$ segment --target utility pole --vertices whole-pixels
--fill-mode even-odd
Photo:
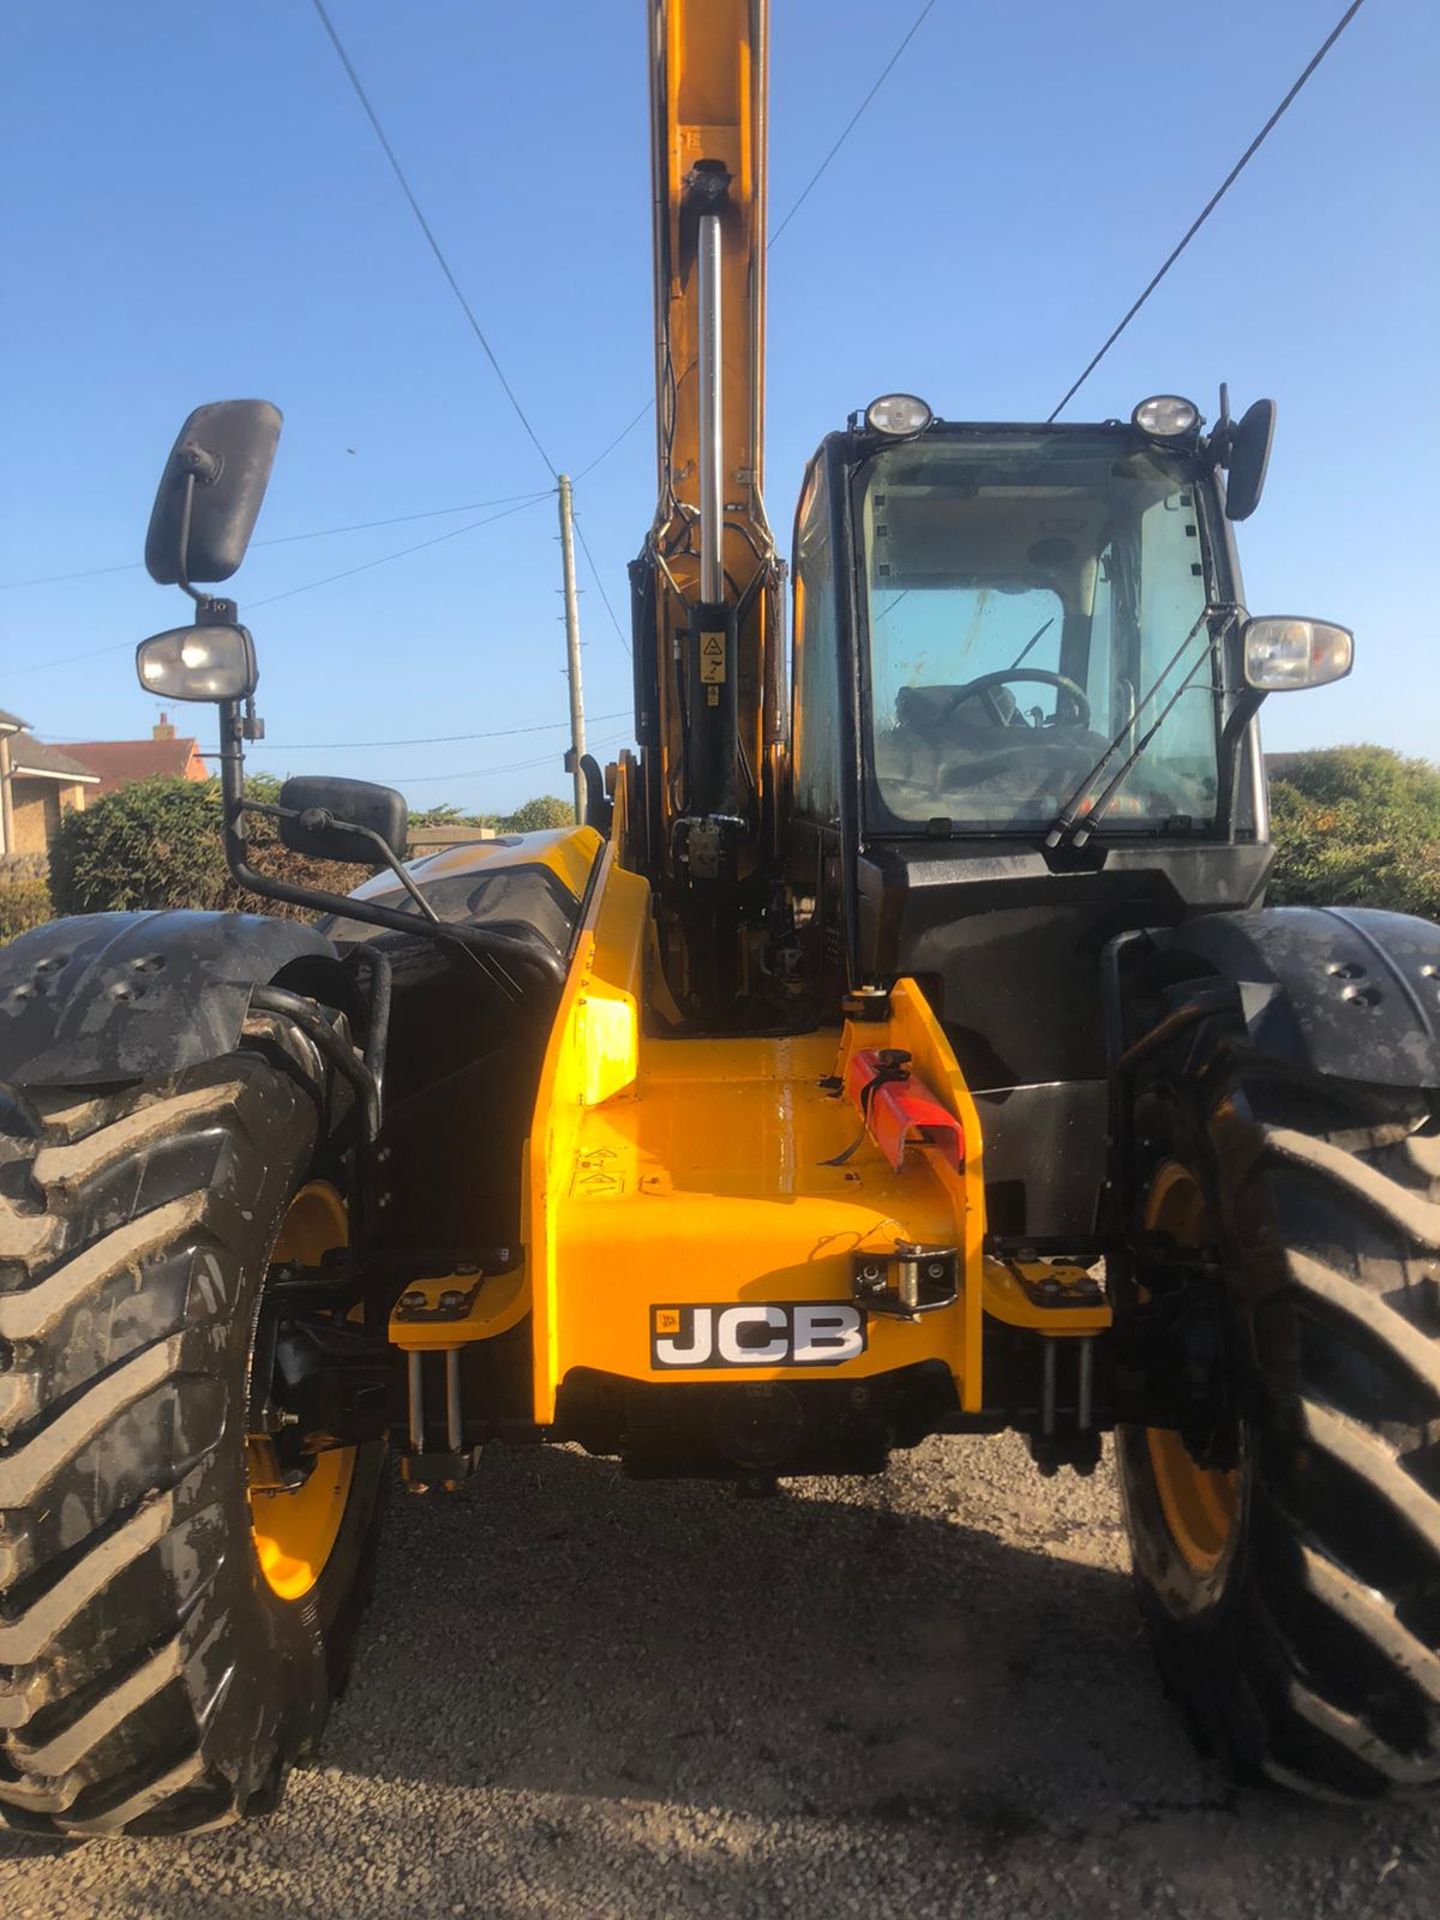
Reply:
[[[571,736],[570,757],[574,778],[576,821],[583,821],[585,810],[585,781],[580,762],[586,750],[581,666],[578,601],[576,585],[572,512],[572,488],[569,476],[561,473],[558,477],[560,534],[562,550]]]

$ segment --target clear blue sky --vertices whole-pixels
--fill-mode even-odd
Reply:
[[[200,400],[253,393],[278,402],[287,424],[258,539],[525,493],[550,483],[440,277],[307,0],[52,0],[7,8],[0,30],[5,407],[0,582],[138,560],[156,477],[180,420]],[[949,418],[1043,418],[1190,220],[1333,23],[1341,0],[1214,0],[1199,11],[1142,0],[939,0],[880,95],[771,256],[768,503],[784,546],[804,459],[823,433],[880,390],[915,389]],[[1440,13],[1431,0],[1370,0],[1249,170],[1067,417],[1123,415],[1147,392],[1178,389],[1211,413],[1221,377],[1238,406],[1273,393],[1281,418],[1265,505],[1241,535],[1251,610],[1314,613],[1354,625],[1360,665],[1342,688],[1269,702],[1266,741],[1277,748],[1367,738],[1440,759],[1440,649],[1435,645],[1437,372]],[[556,0],[526,7],[459,0],[331,0],[336,23],[500,359],[557,465],[579,471],[646,401],[652,380],[644,14],[641,0]],[[273,745],[483,732],[564,720],[554,503],[545,500],[487,527],[263,609],[254,603],[482,517],[474,513],[254,550],[236,585],[261,652],[261,706]],[[0,700],[51,739],[136,735],[155,718],[124,648],[183,615],[183,601],[136,571],[0,593]],[[921,0],[772,0],[772,210],[787,209],[915,15]],[[413,801],[499,807],[564,785],[561,731],[450,744],[257,754],[272,771],[344,771],[400,784]],[[577,506],[616,614],[629,627],[625,571],[654,507],[654,448],[648,419],[577,490]],[[585,678],[593,741],[618,743],[630,710],[629,666],[592,579],[584,575]]]

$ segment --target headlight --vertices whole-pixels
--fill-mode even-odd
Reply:
[[[877,398],[867,408],[865,416],[867,426],[874,432],[890,437],[908,437],[923,432],[933,421],[932,409],[924,401],[911,394],[893,394]]]
[[[252,638],[247,629],[233,624],[169,629],[140,643],[136,659],[138,679],[145,690],[166,698],[193,701],[221,701],[241,699],[253,693],[259,677]]]
[[[1243,629],[1244,674],[1248,686],[1261,691],[1299,690],[1329,684],[1348,675],[1353,665],[1354,641],[1352,632],[1333,623],[1288,617],[1258,617],[1247,621]]]
[[[1200,419],[1199,409],[1188,400],[1176,395],[1160,395],[1149,398],[1137,405],[1132,414],[1132,424],[1147,436],[1158,439],[1169,439],[1181,437],[1198,426]]]

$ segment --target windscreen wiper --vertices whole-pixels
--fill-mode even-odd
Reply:
[[[1221,641],[1240,611],[1235,605],[1206,604],[1178,647],[1150,685],[1092,767],[1079,782],[1047,831],[1045,845],[1055,849],[1070,835],[1076,847],[1084,845],[1118,791],[1178,701],[1210,657],[1210,646],[1201,654],[1092,807],[1086,804],[1095,784],[1132,733],[1140,714],[1155,696],[1202,628],[1217,617],[1223,622],[1211,639],[1211,645]]]
[[[1007,671],[1013,673],[1025,660],[1039,641],[1055,623],[1055,616],[1051,616],[1032,635]]]

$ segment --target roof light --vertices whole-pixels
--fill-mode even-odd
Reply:
[[[1200,425],[1200,413],[1195,404],[1178,395],[1157,395],[1138,403],[1132,414],[1132,424],[1147,436],[1158,439],[1175,439],[1188,433]]]
[[[916,396],[902,393],[882,396],[872,401],[866,410],[865,419],[870,430],[888,437],[909,437],[922,432],[932,424],[933,414],[928,404]]]

